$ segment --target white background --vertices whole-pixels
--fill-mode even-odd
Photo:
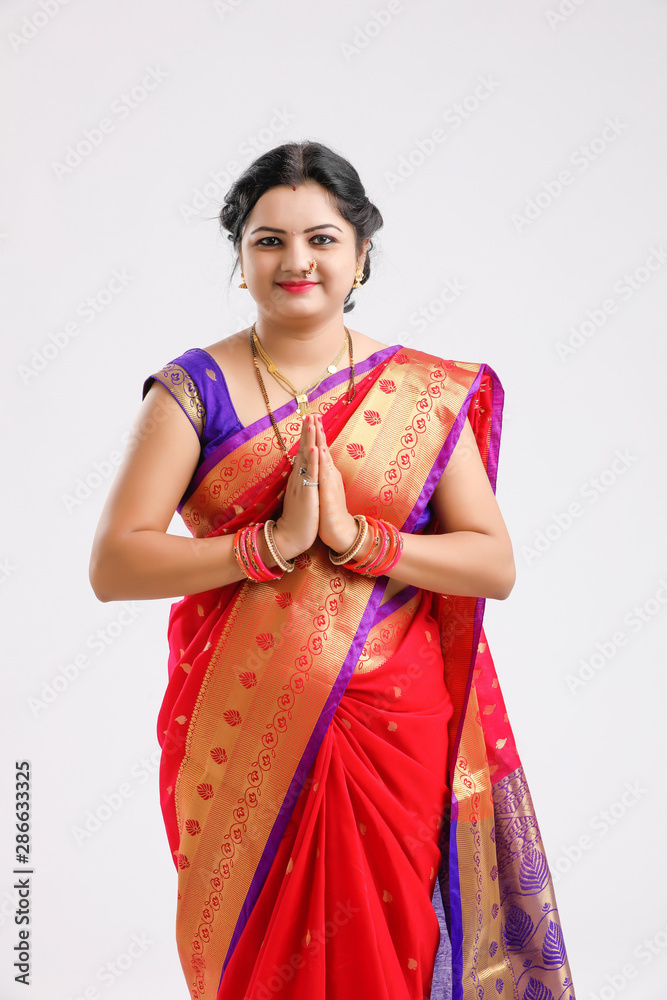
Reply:
[[[451,359],[489,363],[507,391],[497,495],[515,546],[518,580],[507,602],[487,601],[485,625],[556,882],[562,924],[578,998],[662,1000],[667,969],[664,839],[664,631],[667,573],[665,541],[664,396],[667,256],[665,107],[667,8],[660,0],[577,0],[396,3],[321,0],[208,2],[5,0],[0,18],[4,109],[0,254],[5,272],[2,588],[4,610],[0,782],[0,991],[6,999],[69,1000],[84,997],[181,999],[188,995],[175,947],[176,876],[164,832],[157,794],[156,718],[166,681],[168,600],[138,603],[126,626],[114,625],[122,607],[97,602],[87,580],[92,535],[146,376],[190,347],[207,345],[253,320],[250,295],[227,283],[233,258],[215,219],[230,181],[262,151],[293,138],[321,140],[352,160],[384,218],[372,275],[347,323],[388,345],[401,343]],[[30,991],[13,983],[13,763],[25,757],[33,769],[33,984]],[[77,165],[57,167],[105,117],[113,126]],[[87,839],[75,835],[109,795],[122,806]],[[119,978],[99,971],[125,953],[135,934],[146,947]],[[104,291],[114,271],[125,272],[127,286],[106,304]],[[68,667],[72,677],[47,705],[44,694]],[[452,304],[439,298],[448,280],[465,288]],[[79,308],[91,295],[101,309],[90,322]],[[585,683],[571,682],[598,651]],[[116,636],[95,651],[96,631]],[[422,329],[414,324],[419,309],[429,313]]]

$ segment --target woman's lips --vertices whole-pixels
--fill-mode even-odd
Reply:
[[[295,294],[305,292],[319,284],[316,282],[304,282],[295,284],[283,283],[278,283],[281,288],[290,293]]]

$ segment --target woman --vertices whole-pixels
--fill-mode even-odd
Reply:
[[[238,254],[242,283],[257,304],[257,323],[210,346],[190,349],[148,378],[133,437],[101,518],[91,558],[91,582],[100,601],[186,596],[170,609],[169,682],[158,720],[162,809],[178,875],[177,942],[192,999],[263,1000],[268,997],[391,1000],[495,996],[540,1000],[574,996],[547,861],[482,627],[485,598],[506,599],[515,581],[512,546],[494,495],[503,394],[497,375],[485,364],[453,362],[398,345],[388,346],[344,325],[352,294],[369,278],[372,236],[383,223],[352,165],[320,143],[287,143],[260,156],[232,186],[220,217]],[[174,510],[179,511],[194,538],[166,534]]]

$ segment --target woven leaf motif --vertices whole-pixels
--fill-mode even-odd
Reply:
[[[409,359],[407,355],[403,353],[399,353],[394,355],[393,359],[395,363],[400,364],[405,364],[409,363]]]
[[[365,457],[365,451],[362,445],[358,443],[352,443],[345,446],[348,453],[353,459],[357,460]]]
[[[225,762],[228,760],[226,750],[220,747],[214,747],[210,752],[213,759],[216,763],[220,764]]]
[[[531,976],[527,987],[523,995],[523,1000],[554,1000],[554,996],[552,992],[546,985],[535,978]]]
[[[301,553],[295,557],[295,565],[300,569],[305,569],[311,566],[312,562],[311,557],[306,553]]]
[[[538,850],[531,850],[524,855],[521,860],[519,875],[519,880],[521,887],[525,892],[536,893],[542,890],[546,886],[549,881],[549,872],[547,863],[543,854]]]
[[[274,646],[274,638],[271,632],[265,632],[256,636],[256,642],[262,649],[266,650]]]
[[[383,421],[378,411],[374,410],[365,410],[363,414],[366,421],[369,425],[374,426],[379,424]]]
[[[505,928],[505,936],[509,950],[520,950],[526,941],[533,931],[534,927],[531,918],[526,912],[516,905],[511,904]]]
[[[187,819],[185,824],[185,828],[188,834],[194,836],[200,833],[201,829],[200,825],[198,821],[191,819]]]
[[[241,724],[242,718],[238,710],[225,710],[223,713],[223,717],[225,721],[231,726],[236,726]]]
[[[549,921],[548,929],[545,936],[542,948],[542,955],[545,965],[549,968],[558,968],[564,964],[566,960],[566,951],[562,931],[559,925],[553,921]]]
[[[277,594],[275,599],[281,608],[285,608],[293,604],[291,593],[287,592],[282,592]]]
[[[177,857],[177,861],[179,869],[185,869],[190,867],[189,861],[186,855],[178,853]]]
[[[379,386],[382,391],[387,394],[390,394],[396,391],[396,385],[392,380],[388,379],[379,379]]]
[[[502,979],[498,978],[495,983],[495,987],[498,994],[501,995],[504,987],[504,983]]]
[[[208,800],[212,798],[214,794],[212,785],[209,783],[200,783],[197,787],[197,792],[204,800]]]
[[[255,673],[251,671],[245,671],[240,673],[238,678],[240,682],[244,687],[248,689],[252,687],[257,685],[257,677]]]

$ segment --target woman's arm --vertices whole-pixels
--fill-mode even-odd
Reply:
[[[99,601],[151,599],[181,596],[217,588],[246,577],[233,555],[233,535],[199,539],[166,534],[178,503],[189,483],[200,456],[200,443],[192,425],[180,406],[163,385],[156,381],[151,387],[139,411],[124,456],[103,509],[94,540],[90,563],[90,582]],[[260,554],[268,567],[276,566],[260,531],[258,541]],[[293,554],[282,539],[277,524],[274,533],[279,550],[289,559]]]
[[[467,419],[443,474],[433,494],[431,502],[443,533],[422,535],[403,532],[403,550],[398,562],[386,575],[393,579],[435,592],[456,595],[506,599],[513,589],[516,574],[511,541],[482,461],[471,425]],[[354,521],[346,540],[349,548],[356,534],[357,525]],[[359,559],[366,555],[372,545],[369,537],[360,551]]]

